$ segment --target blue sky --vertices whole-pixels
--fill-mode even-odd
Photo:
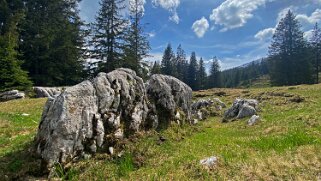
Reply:
[[[218,56],[223,70],[241,65],[266,56],[272,35],[275,27],[282,16],[290,9],[296,14],[298,19],[302,25],[302,29],[305,33],[305,37],[308,38],[315,23],[321,24],[321,0],[141,0],[144,4],[144,16],[145,30],[149,35],[150,44],[152,49],[150,53],[152,57],[148,58],[151,61],[160,61],[164,50],[167,44],[171,43],[174,50],[181,43],[189,58],[191,52],[195,51],[198,57],[203,57],[208,64],[214,56]],[[88,22],[92,22],[99,8],[99,0],[83,0],[80,5],[80,12],[83,19]]]

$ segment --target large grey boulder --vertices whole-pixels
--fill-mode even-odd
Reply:
[[[184,83],[177,79],[173,77],[164,75],[156,74],[149,79],[146,84],[146,88],[150,105],[150,112],[149,114],[151,125],[162,128],[165,127],[165,128],[169,125],[170,121],[175,120],[178,111],[180,113],[180,118],[184,118],[190,121],[191,117],[191,109],[192,89]]]
[[[42,118],[39,127],[38,133],[36,137],[36,151],[50,168],[56,163],[65,163],[73,159],[74,157],[79,156],[84,153],[85,149],[92,147],[96,144],[101,145],[103,141],[104,132],[98,111],[97,103],[98,99],[95,95],[95,89],[93,85],[90,81],[85,81],[73,87],[66,89],[66,91],[54,99],[48,99],[43,111]],[[95,151],[94,149],[89,151]]]
[[[62,91],[63,88],[53,87],[33,87],[33,89],[36,95],[36,98],[52,98],[59,95]]]
[[[143,80],[137,76],[135,72],[127,69],[118,69],[108,74],[102,73],[91,81],[85,81],[75,86],[67,88],[65,91],[55,98],[49,98],[44,109],[36,140],[36,151],[42,158],[49,169],[57,162],[64,164],[73,159],[84,156],[86,154],[94,153],[106,143],[106,139],[112,137],[115,139],[124,137],[124,135],[139,131],[143,124],[147,115],[146,94]]]
[[[0,101],[7,101],[17,99],[21,99],[25,98],[25,94],[22,92],[17,91],[19,90],[10,90],[12,91],[8,91],[0,93]]]
[[[152,128],[156,129],[160,128],[157,120],[164,121],[164,118],[169,118],[167,121],[173,120],[175,116],[179,115],[180,119],[188,118],[190,114],[190,104],[192,96],[192,91],[188,86],[176,79],[168,76],[156,75],[145,85],[142,79],[136,75],[134,71],[127,69],[118,69],[107,74],[102,72],[95,78],[90,81],[85,81],[75,86],[67,88],[59,95],[53,98],[49,98],[44,108],[42,117],[36,139],[36,153],[40,155],[48,169],[51,169],[55,163],[59,163],[63,165],[73,160],[93,154],[100,150],[107,150],[114,145],[117,140],[125,138],[144,129],[148,129]]]
[[[258,106],[259,104],[257,100],[251,99],[236,99],[233,103],[232,107],[225,111],[223,120],[224,122],[228,121],[232,119],[241,119],[246,117],[250,117],[254,115],[255,115],[258,110]]]

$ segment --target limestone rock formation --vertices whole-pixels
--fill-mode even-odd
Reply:
[[[167,127],[170,121],[175,120],[177,113],[179,113],[181,120],[191,120],[191,109],[192,89],[184,83],[177,79],[173,77],[164,75],[157,74],[154,75],[147,81],[146,86],[147,93],[150,106],[149,122],[154,128],[159,126],[162,128]]]
[[[33,89],[36,95],[36,98],[52,98],[59,95],[62,91],[63,88],[53,87],[34,87]]]
[[[25,98],[25,94],[22,92],[17,91],[19,90],[11,90],[13,91],[8,91],[1,93],[0,94],[0,101],[7,101],[17,99],[21,99]]]
[[[136,75],[134,71],[127,69],[118,69],[109,73],[100,73],[97,77],[90,81],[85,81],[75,86],[68,88],[58,96],[53,98],[49,98],[44,108],[42,117],[36,139],[36,152],[40,155],[49,170],[57,162],[63,165],[73,160],[96,152],[100,149],[106,150],[114,146],[114,142],[144,129],[156,129],[161,128],[161,126],[177,119],[184,121],[190,119],[190,106],[192,95],[192,91],[188,86],[177,79],[172,77],[161,75],[154,75],[145,85],[142,79]]]
[[[259,104],[257,100],[251,99],[236,99],[233,104],[232,107],[225,111],[223,121],[224,122],[228,121],[232,119],[241,119],[246,117],[250,117],[256,114],[258,107]]]

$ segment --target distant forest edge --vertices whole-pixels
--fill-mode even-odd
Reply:
[[[261,60],[255,61],[246,65],[227,70],[221,71],[218,58],[214,57],[208,74],[206,70],[203,59],[197,59],[196,53],[192,52],[188,59],[181,45],[179,45],[175,53],[169,43],[165,50],[161,61],[149,65],[145,60],[149,58],[150,45],[148,39],[148,34],[144,32],[145,24],[142,23],[143,14],[141,0],[133,0],[126,5],[124,0],[101,0],[95,22],[87,24],[80,18],[78,6],[80,0],[54,0],[50,1],[36,0],[0,0],[0,92],[5,90],[16,89],[24,90],[29,88],[33,85],[42,86],[62,86],[73,85],[96,75],[100,72],[109,72],[120,67],[129,68],[135,70],[139,76],[145,79],[154,74],[160,73],[173,76],[185,82],[195,90],[223,87],[248,87],[263,77],[264,81],[269,81],[266,85],[278,86],[319,83],[321,44],[321,30],[316,23],[311,39],[305,40],[300,24],[293,13],[289,11],[279,22],[274,33],[267,57]],[[121,13],[125,8],[129,10],[128,16]]]

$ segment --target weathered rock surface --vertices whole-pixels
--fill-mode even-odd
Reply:
[[[250,126],[251,126],[255,124],[259,121],[260,121],[260,116],[254,115],[249,119],[248,124]]]
[[[73,160],[98,151],[101,147],[105,150],[113,146],[114,142],[143,129],[155,129],[162,128],[162,125],[167,125],[172,121],[179,119],[182,121],[189,120],[191,116],[190,106],[192,95],[192,91],[187,85],[175,78],[162,75],[154,75],[145,85],[142,79],[136,75],[134,71],[127,69],[118,69],[107,74],[101,73],[91,81],[85,81],[75,86],[68,88],[55,98],[49,98],[44,108],[42,117],[36,139],[36,151],[42,158],[49,170],[57,161],[63,165]]]
[[[177,79],[173,77],[164,75],[156,74],[149,79],[146,84],[146,88],[148,96],[150,109],[149,119],[149,125],[155,128],[158,124],[161,128],[167,127],[170,120],[175,120],[177,113],[182,120],[191,120],[191,109],[192,89],[184,83]]]
[[[211,156],[211,157],[200,160],[200,164],[204,166],[204,167],[208,169],[212,169],[216,166],[218,162],[218,158],[214,156]]]
[[[250,117],[256,114],[258,107],[259,104],[257,100],[251,99],[236,99],[233,104],[232,107],[225,111],[223,121],[227,121],[231,119],[241,119],[246,117]]]
[[[206,99],[208,100],[202,99],[196,101],[191,105],[193,120],[197,120],[198,121],[193,121],[197,123],[199,120],[203,120],[209,117],[210,116],[214,116],[219,115],[219,112],[223,109],[221,108],[225,108],[226,106],[220,99],[216,98],[212,99],[214,100],[210,99]]]
[[[33,89],[36,95],[36,98],[54,98],[54,97],[59,95],[62,91],[63,88],[53,87],[34,87]]]
[[[25,98],[25,94],[22,92],[17,91],[19,90],[11,90],[13,91],[9,91],[1,93],[0,94],[0,101],[7,101],[17,99],[21,99]]]

